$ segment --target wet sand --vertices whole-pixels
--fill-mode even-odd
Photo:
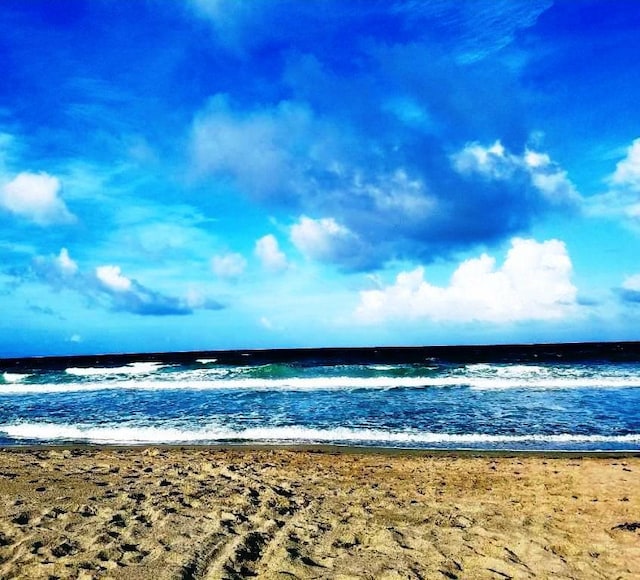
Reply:
[[[0,450],[0,578],[124,578],[128,579],[315,578],[446,578],[640,578],[640,457],[563,456],[337,452],[330,450],[81,447]]]

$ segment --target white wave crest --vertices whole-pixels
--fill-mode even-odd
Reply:
[[[0,431],[13,439],[21,439],[51,441],[72,441],[119,444],[186,443],[245,442],[286,443],[295,444],[310,443],[420,445],[446,445],[450,446],[481,445],[512,445],[537,443],[543,446],[550,443],[559,445],[582,444],[640,444],[640,433],[623,435],[592,435],[564,434],[546,435],[542,434],[516,435],[483,434],[479,433],[457,434],[422,432],[392,432],[383,430],[340,427],[331,429],[320,429],[297,426],[275,427],[258,427],[236,430],[221,426],[212,426],[199,429],[183,429],[171,427],[131,426],[82,426],[46,423],[21,423],[10,425],[0,425]]]
[[[397,368],[392,365],[377,364],[375,365],[367,365],[367,368],[371,370],[378,371],[390,371],[396,369],[394,368]]]
[[[4,372],[2,375],[3,382],[8,383],[19,383],[23,381],[27,378],[31,376],[31,374],[24,374]]]
[[[196,375],[184,373],[177,373],[169,379],[145,379],[86,382],[54,383],[33,384],[16,386],[12,385],[0,385],[0,395],[18,394],[55,393],[123,389],[123,390],[307,390],[382,389],[405,387],[413,388],[436,386],[421,378],[395,378],[391,379],[383,377],[369,378],[345,377],[320,377],[306,378],[296,377],[279,379],[259,378],[225,378],[213,379],[207,374]],[[213,376],[228,372],[222,369]]]
[[[293,391],[374,389],[423,388],[465,387],[477,390],[526,388],[554,389],[592,388],[596,389],[619,388],[640,388],[640,375],[626,374],[603,376],[579,376],[515,377],[483,376],[399,377],[378,376],[371,377],[333,376],[272,378],[229,377],[229,369],[204,369],[196,371],[171,373],[149,377],[119,380],[87,380],[67,382],[6,384],[0,384],[0,395],[37,394],[108,390],[120,389],[125,390],[258,390]],[[139,370],[140,374],[149,374],[149,371]],[[109,369],[119,375],[119,369]]]
[[[67,368],[65,372],[70,375],[79,376],[126,375],[133,375],[150,374],[161,368],[168,366],[153,362],[136,362],[120,367],[73,367]]]

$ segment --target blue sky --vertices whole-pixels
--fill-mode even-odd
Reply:
[[[3,0],[0,19],[0,356],[310,346],[450,344],[640,339],[640,17],[636,3],[620,0],[373,1],[317,0],[64,1]]]

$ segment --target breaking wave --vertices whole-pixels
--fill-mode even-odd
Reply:
[[[66,369],[66,374],[82,377],[108,376],[117,375],[143,375],[152,373],[166,366],[159,363],[151,362],[136,362],[120,367],[71,367]]]
[[[0,432],[13,439],[28,440],[124,444],[247,442],[282,443],[292,444],[317,443],[349,444],[436,445],[463,447],[467,445],[494,445],[517,446],[523,444],[617,444],[631,444],[640,442],[640,434],[607,435],[551,434],[534,434],[512,435],[472,433],[396,432],[373,429],[360,429],[341,427],[329,429],[310,428],[301,426],[263,427],[236,429],[218,426],[212,426],[195,429],[171,427],[133,426],[82,426],[48,423],[19,423],[0,426]]]
[[[186,369],[164,366],[156,363],[134,363],[125,367],[109,368],[67,368],[64,375],[15,375],[4,373],[0,389],[0,395],[9,395],[110,390],[255,390],[292,391],[382,389],[465,388],[475,390],[536,389],[542,390],[559,389],[601,389],[640,388],[640,373],[635,369],[605,369],[595,373],[592,369],[529,367],[519,366],[514,368],[492,365],[472,365],[461,368],[434,371],[428,368],[417,368],[347,367],[324,369],[299,369],[285,365],[267,365],[256,367],[221,367]]]

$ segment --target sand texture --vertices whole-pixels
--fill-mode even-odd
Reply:
[[[0,578],[125,578],[129,579],[316,578],[424,579],[593,578],[640,578],[640,458],[585,458],[435,456],[412,454],[346,453],[261,449],[87,448],[0,450]]]

